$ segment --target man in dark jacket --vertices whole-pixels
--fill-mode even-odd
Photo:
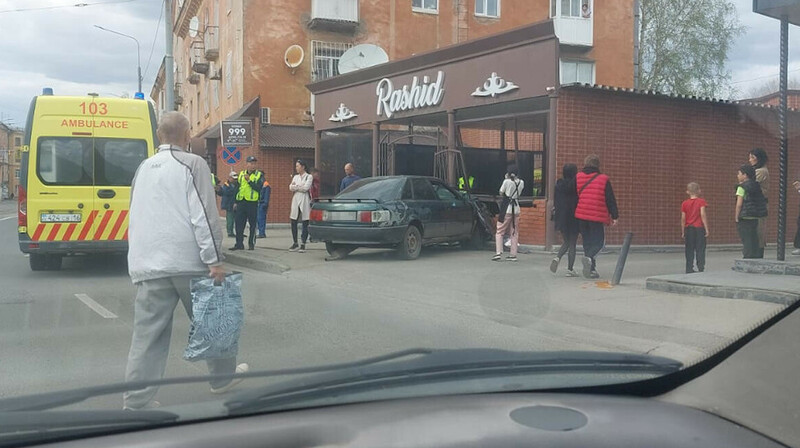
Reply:
[[[576,189],[578,193],[578,202],[575,212],[575,216],[578,220],[579,230],[583,240],[584,256],[582,260],[584,277],[596,279],[599,275],[596,269],[596,256],[604,246],[605,234],[605,225],[616,226],[619,215],[616,200],[608,176],[600,173],[600,159],[596,154],[586,157],[583,170],[576,175]]]
[[[237,193],[239,188],[237,180],[237,173],[232,171],[228,180],[218,186],[216,190],[216,194],[221,197],[221,209],[225,211],[226,217],[226,225],[227,235],[230,237],[235,237],[234,228],[235,219],[233,207]]]
[[[257,218],[258,233],[257,238],[266,238],[266,229],[267,217],[271,193],[271,187],[268,181],[265,180],[262,186],[258,203],[258,220]]]

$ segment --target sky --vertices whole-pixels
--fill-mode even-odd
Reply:
[[[149,94],[164,53],[163,0],[0,0],[0,116],[0,120],[22,127],[31,98],[40,93],[43,87],[51,87],[59,95],[83,95],[92,91],[104,96],[133,94],[137,89],[136,69],[137,65],[136,43],[132,40],[93,27],[97,25],[132,36],[139,40],[144,93]],[[746,98],[752,89],[777,78],[779,57],[779,22],[752,12],[752,0],[733,0],[737,7],[740,19],[747,28],[746,33],[734,43],[730,53],[728,66],[738,98]],[[790,25],[790,78],[800,78],[800,29]],[[83,7],[75,7],[75,3],[85,3]]]

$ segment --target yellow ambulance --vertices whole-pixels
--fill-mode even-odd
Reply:
[[[135,99],[104,98],[91,94],[84,97],[56,96],[47,87],[42,94],[33,99],[29,110],[22,152],[18,198],[18,233],[21,252],[29,254],[30,268],[35,271],[60,269],[63,257],[78,254],[107,253],[126,253],[131,182],[140,163],[155,152],[156,145],[156,119],[153,107],[139,93]]]

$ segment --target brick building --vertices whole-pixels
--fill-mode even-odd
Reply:
[[[465,173],[476,178],[474,192],[492,202],[507,167],[514,164],[526,182],[521,208],[521,243],[548,247],[559,241],[549,218],[555,181],[565,163],[581,164],[589,153],[601,156],[601,170],[610,175],[621,213],[620,225],[608,230],[608,244],[619,244],[625,232],[634,232],[637,245],[680,245],[680,207],[687,182],[698,181],[709,204],[710,244],[739,244],[734,218],[736,172],[754,146],[764,148],[771,158],[772,180],[768,237],[774,242],[777,228],[778,139],[776,106],[750,101],[735,102],[673,95],[593,84],[560,84],[562,55],[554,21],[547,21],[310,84],[319,118],[331,113],[329,120],[316,120],[317,149],[324,166],[330,159],[340,163],[342,153],[354,154],[371,165],[374,174],[410,174],[435,173],[452,181]],[[464,171],[443,170],[433,154],[459,150],[464,159]],[[798,215],[798,200],[790,190],[788,235],[793,235],[793,217]],[[800,134],[800,112],[790,111],[790,140]],[[426,96],[425,103],[413,99],[420,79],[427,90],[442,93]],[[420,139],[414,127],[437,130],[437,139]],[[800,160],[791,157],[789,171],[793,177],[800,172]],[[397,138],[385,136],[397,132]]]
[[[560,82],[600,83],[627,86],[633,86],[633,0],[597,1],[586,0],[177,0],[172,14],[177,109],[190,116],[194,151],[205,155],[220,177],[242,168],[241,164],[230,166],[219,159],[219,120],[234,118],[251,118],[259,131],[257,148],[244,148],[244,155],[255,154],[273,187],[273,203],[270,209],[270,222],[288,221],[289,191],[284,186],[292,169],[292,160],[298,158],[314,159],[313,122],[318,119],[306,84],[338,75],[338,61],[344,51],[357,44],[372,44],[381,47],[391,61],[479,38],[552,17],[560,40]],[[303,49],[304,57],[300,66],[291,69],[284,63],[285,51],[294,44]],[[150,94],[161,109],[164,103],[163,67]],[[464,139],[478,139],[480,146],[499,144],[499,140],[477,130],[471,134],[465,130]],[[522,133],[520,143],[541,150],[542,138]],[[341,174],[341,167],[327,167],[325,183],[332,186]],[[588,5],[589,13],[584,15],[581,11],[582,4]]]
[[[5,124],[0,121],[0,184],[2,199],[12,198],[16,196],[20,176],[19,169],[20,154],[23,136],[23,130]]]

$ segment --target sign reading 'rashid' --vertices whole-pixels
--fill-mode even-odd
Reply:
[[[385,78],[378,82],[376,89],[377,101],[377,116],[385,115],[386,118],[392,118],[393,113],[439,105],[444,95],[444,71],[438,71],[436,82],[431,82],[429,75],[423,76],[421,84],[418,76],[414,76],[410,85],[404,85],[396,90],[390,79]]]

